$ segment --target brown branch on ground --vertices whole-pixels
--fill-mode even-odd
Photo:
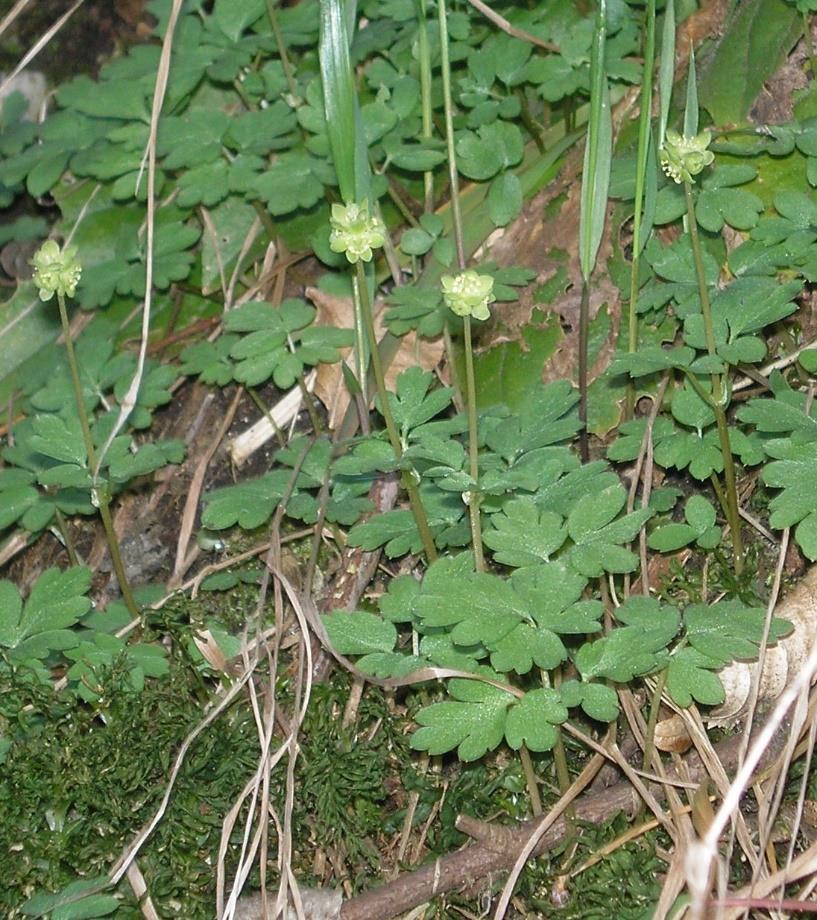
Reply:
[[[484,824],[462,815],[458,820],[458,828],[478,838],[478,842],[436,860],[379,887],[372,889],[345,902],[338,916],[342,920],[387,920],[445,893],[460,890],[493,873],[509,870],[529,838],[543,819],[539,818],[521,823],[515,827],[488,830]],[[574,803],[576,820],[599,824],[621,811],[631,818],[643,803],[629,782],[623,781],[598,792],[586,796]],[[725,769],[734,772],[742,738],[739,733],[714,746]],[[558,819],[544,835],[535,850],[533,855],[543,855],[563,840],[567,829],[563,819]],[[698,783],[709,775],[695,753],[685,760],[686,769],[683,776],[673,771],[669,778]],[[759,773],[770,766],[781,752],[787,733],[781,729],[765,753],[758,768]],[[664,798],[663,788],[656,786],[652,788],[657,799]]]

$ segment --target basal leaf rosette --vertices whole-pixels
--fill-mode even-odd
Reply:
[[[444,302],[454,313],[460,316],[470,316],[478,320],[487,320],[490,315],[489,305],[496,300],[493,290],[494,278],[489,275],[483,275],[472,269],[468,269],[455,276],[442,276],[441,281]]]
[[[667,129],[665,140],[660,152],[660,160],[663,171],[676,183],[689,182],[714,160],[714,154],[708,147],[711,140],[711,133],[705,130],[694,136],[682,135],[672,129]]]
[[[345,204],[336,203],[332,205],[330,220],[331,229],[330,238],[330,248],[335,252],[345,254],[349,262],[354,264],[359,261],[368,262],[372,260],[373,250],[384,246],[387,231],[381,220],[369,213],[368,202],[361,203],[353,202]]]
[[[63,250],[55,240],[47,240],[33,256],[31,263],[34,269],[33,280],[39,291],[41,301],[49,301],[55,293],[63,297],[73,297],[81,274],[81,265],[77,257],[77,246],[66,246]]]

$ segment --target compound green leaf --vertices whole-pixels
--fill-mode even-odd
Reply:
[[[203,495],[204,509],[202,515],[202,525],[208,529],[221,530],[237,524],[244,529],[251,530],[264,524],[272,514],[288,486],[291,475],[289,471],[279,470],[256,479],[247,480],[241,483],[214,490]]]
[[[233,379],[234,366],[229,357],[229,353],[238,340],[238,335],[223,334],[215,342],[203,341],[187,347],[180,354],[181,361],[180,372],[185,375],[198,375],[200,380],[204,383],[223,387]]]
[[[157,155],[163,157],[162,165],[165,170],[175,170],[186,169],[211,163],[217,160],[222,152],[222,140],[230,124],[230,118],[223,112],[208,110],[194,110],[179,116],[167,116],[161,119],[159,126]]]
[[[362,611],[351,613],[340,611],[335,611],[321,617],[334,649],[342,655],[364,655],[375,652],[392,652],[397,640],[397,632],[394,624],[374,614]]]
[[[252,24],[264,14],[266,8],[264,0],[216,0],[213,10],[214,21],[227,37],[234,42],[238,41],[246,27]]]
[[[363,523],[355,525],[348,533],[349,544],[371,551],[383,546],[388,557],[393,558],[410,552],[415,553],[421,550],[422,542],[411,510],[398,509],[375,515]]]
[[[506,171],[501,173],[491,182],[487,198],[488,212],[491,219],[496,226],[504,227],[517,217],[521,211],[523,199],[521,184],[518,178],[514,173]]]
[[[507,502],[501,514],[491,515],[492,530],[486,530],[483,536],[484,543],[492,549],[496,561],[509,566],[519,567],[548,561],[550,555],[562,546],[567,535],[563,520],[557,513],[540,509],[532,497],[523,497]]]
[[[324,197],[324,184],[316,173],[317,161],[303,153],[284,152],[264,173],[252,182],[250,191],[263,200],[273,216],[282,216],[300,208],[310,208]]]
[[[39,492],[31,485],[25,484],[4,486],[0,482],[0,530],[8,527],[24,515],[39,499]]]
[[[546,688],[529,691],[508,710],[505,727],[505,737],[510,747],[516,751],[524,744],[530,750],[539,752],[550,750],[558,739],[558,734],[554,726],[565,722],[569,716],[558,691]]]
[[[698,604],[687,607],[684,613],[684,623],[688,640],[692,647],[702,654],[724,665],[736,659],[753,660],[757,657],[759,644],[762,639],[765,613],[762,609],[745,607],[740,601],[723,601],[710,606]],[[769,634],[769,642],[774,642],[791,631],[791,624],[779,618],[773,618]]]
[[[462,702],[441,702],[425,707],[418,712],[416,720],[421,727],[412,737],[411,744],[413,749],[426,751],[431,755],[442,754],[457,748],[459,758],[465,762],[476,761],[500,744],[504,735],[508,708],[513,704],[514,698],[511,694],[483,682],[475,680],[454,679],[449,682],[448,689],[451,695]]]
[[[619,711],[618,699],[615,690],[607,685],[593,681],[585,682],[574,680],[564,681],[560,688],[563,703],[569,708],[580,706],[589,717],[602,722],[612,722],[618,717]]]
[[[491,124],[481,126],[476,132],[466,131],[457,139],[456,146],[458,165],[462,173],[469,178],[479,181],[484,181],[494,176],[503,169],[516,165],[522,158],[524,147],[520,129],[514,124],[502,121],[496,121]]]
[[[723,685],[715,672],[721,666],[720,662],[699,652],[695,648],[685,647],[675,652],[671,657],[668,665],[666,686],[668,692],[677,705],[685,708],[696,702],[706,705],[718,705],[724,702],[725,696]]]
[[[59,461],[81,465],[86,464],[86,452],[79,420],[76,415],[65,418],[52,414],[35,416],[32,420],[34,433],[29,440],[30,447],[43,455]]]
[[[429,391],[434,379],[433,375],[415,366],[403,371],[397,379],[395,393],[388,396],[395,423],[399,426],[404,440],[408,437],[410,431],[431,420],[450,405],[453,389],[446,387],[439,388]]]
[[[648,548],[661,552],[673,552],[687,545],[695,540],[698,534],[694,528],[687,524],[681,523],[670,523],[659,527],[651,533],[648,539]]]
[[[67,630],[82,618],[91,607],[91,600],[85,595],[90,586],[91,571],[84,567],[75,567],[62,572],[55,568],[47,569],[35,583],[26,602],[22,605],[16,589],[10,582],[0,582],[0,644],[24,657],[43,657],[52,649],[64,648],[75,640]],[[28,640],[33,640],[34,644],[24,645]]]
[[[489,647],[491,664],[495,671],[502,673],[513,671],[519,674],[527,674],[535,663],[540,668],[549,670],[557,666],[566,659],[567,653],[563,644],[556,634],[547,628],[534,628],[525,623],[519,623],[497,641],[485,643]]]
[[[575,545],[570,551],[570,563],[583,575],[597,577],[606,571],[620,573],[635,570],[638,561],[633,553],[622,545],[631,542],[653,513],[649,508],[636,511],[614,521],[626,502],[626,493],[619,483],[599,492],[586,496],[578,501],[569,515],[567,523],[568,532]]]
[[[225,143],[246,155],[264,156],[275,150],[290,146],[293,140],[288,136],[297,128],[297,120],[294,110],[280,99],[265,108],[242,114],[231,119],[228,130],[224,136]]]

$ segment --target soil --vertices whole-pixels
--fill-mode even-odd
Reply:
[[[79,74],[97,75],[99,69],[111,56],[136,41],[145,39],[150,32],[151,17],[145,12],[146,0],[85,0],[37,56],[30,66],[45,73],[49,85],[55,85]],[[13,21],[0,46],[0,70],[8,72],[15,67],[23,56],[73,5],[72,0],[37,0],[22,11]],[[15,0],[0,0],[0,17],[5,18],[15,5]]]

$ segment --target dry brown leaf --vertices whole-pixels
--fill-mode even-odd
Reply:
[[[441,360],[443,353],[442,339],[433,340],[419,339],[413,331],[402,337],[400,347],[385,373],[387,387],[393,391],[398,374],[410,367],[419,366],[424,370],[433,371]],[[343,376],[340,362],[333,364],[323,364],[318,367],[314,391],[327,408],[329,428],[334,429],[341,423],[348,407],[350,398]],[[328,294],[314,287],[308,287],[305,292],[317,310],[316,323],[320,325],[349,329],[354,327],[354,312],[352,298],[343,298]],[[382,303],[377,303],[379,308],[375,317],[375,326],[379,337],[386,331],[382,321]],[[350,364],[354,362],[353,349],[345,349],[342,353],[344,361]]]
[[[225,673],[230,673],[230,671],[227,660],[209,629],[206,629],[193,634],[193,640],[198,650],[213,669]]]

